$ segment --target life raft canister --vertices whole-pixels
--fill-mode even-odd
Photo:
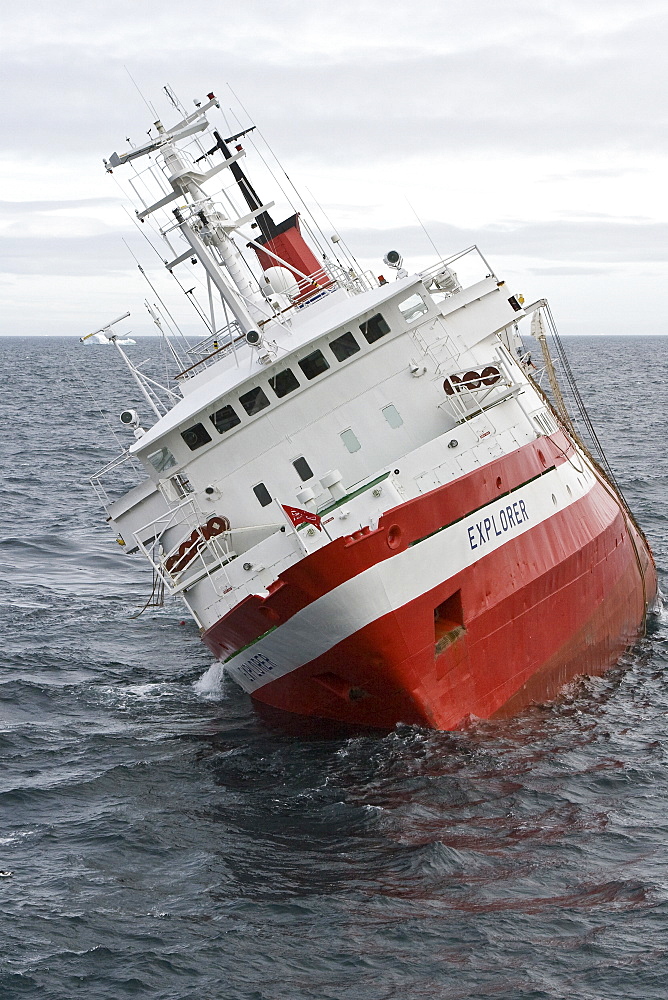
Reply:
[[[165,562],[165,568],[169,573],[182,571],[194,557],[201,546],[203,542],[229,530],[231,524],[226,516],[214,515],[205,524],[193,530],[189,537],[184,540],[177,549]]]

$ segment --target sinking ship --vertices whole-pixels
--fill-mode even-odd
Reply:
[[[471,719],[502,717],[554,696],[576,674],[601,674],[637,639],[657,592],[652,554],[613,478],[573,424],[547,343],[553,320],[545,299],[529,304],[497,275],[477,247],[470,247],[416,274],[407,271],[397,250],[384,254],[385,275],[364,272],[336,234],[325,242],[297,209],[275,222],[274,202],[263,203],[244,164],[247,130],[225,138],[212,120],[219,105],[214,93],[188,113],[168,90],[177,123],[169,128],[156,121],[146,141],[104,161],[108,172],[126,170],[137,198],[137,220],[165,245],[162,261],[203,321],[203,336],[197,344],[180,337],[164,300],[146,303],[171,352],[172,376],[166,384],[150,376],[121,349],[118,320],[94,332],[116,344],[146,402],[146,414],[124,410],[128,447],[92,479],[119,542],[128,553],[141,553],[153,569],[153,599],[165,590],[183,600],[206,644],[231,677],[258,703],[292,713],[381,728],[403,723],[448,730],[466,726]],[[133,467],[140,481],[121,496],[108,483]],[[535,368],[522,335],[522,321],[543,349]]]

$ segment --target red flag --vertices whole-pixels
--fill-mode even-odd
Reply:
[[[315,525],[321,531],[321,519],[319,515],[313,512],[289,506],[282,504],[282,507],[287,517],[291,520],[292,524],[296,527],[304,523],[309,523]]]

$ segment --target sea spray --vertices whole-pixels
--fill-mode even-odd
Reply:
[[[218,661],[214,661],[200,678],[193,683],[193,688],[196,694],[209,700],[217,700],[225,696],[225,674],[224,665]]]

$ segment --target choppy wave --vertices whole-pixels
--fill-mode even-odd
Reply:
[[[436,733],[402,725],[390,733],[354,733],[316,724],[287,727],[256,715],[247,698],[212,660],[177,603],[133,617],[149,595],[150,579],[140,560],[124,557],[107,532],[86,478],[115,454],[89,395],[68,366],[81,360],[72,342],[0,340],[14,388],[4,393],[6,476],[0,486],[0,580],[3,586],[0,691],[0,870],[13,873],[0,881],[0,998],[39,1000],[222,997],[228,1000],[367,1000],[437,998],[635,998],[664,1000],[668,980],[665,833],[668,810],[668,613],[654,615],[644,638],[604,678],[578,679],[555,701],[503,722],[476,721],[466,732]],[[664,586],[668,533],[664,494],[668,473],[663,437],[666,387],[659,381],[640,407],[633,392],[664,341],[571,340],[571,360],[622,485],[653,544]],[[143,407],[122,375],[110,380],[107,352],[87,352],[84,373],[111,419],[126,406]],[[624,369],[628,377],[613,387],[596,372]]]

